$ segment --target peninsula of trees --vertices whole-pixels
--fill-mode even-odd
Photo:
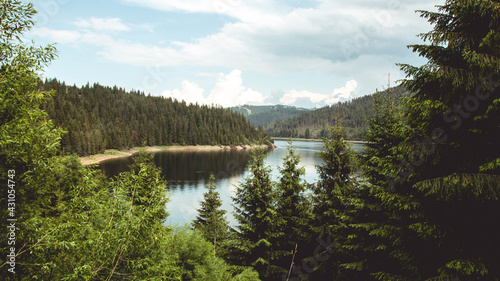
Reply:
[[[242,115],[218,106],[196,105],[189,104],[169,98],[157,97],[134,91],[129,92],[117,87],[107,87],[96,84],[80,87],[67,85],[55,79],[48,79],[39,85],[40,90],[47,91],[53,90],[52,97],[45,102],[42,107],[57,126],[66,131],[61,140],[61,150],[66,154],[90,155],[100,153],[107,149],[126,149],[144,145],[151,146],[174,145],[233,145],[257,143],[259,139],[270,140],[262,128],[258,129],[253,125]]]
[[[169,213],[165,206],[168,201],[167,185],[148,153],[140,153],[128,170],[111,179],[94,169],[82,166],[76,156],[59,155],[65,132],[49,118],[51,102],[49,93],[41,91],[39,74],[55,56],[54,46],[34,47],[19,38],[33,26],[34,6],[15,0],[4,0],[0,8],[0,204],[0,220],[5,223],[0,241],[1,254],[0,280],[230,280],[234,281],[283,280],[337,280],[440,281],[463,280],[500,281],[500,241],[498,237],[498,216],[500,212],[500,46],[500,3],[491,0],[473,1],[448,0],[435,12],[419,11],[435,28],[421,36],[425,43],[409,46],[413,51],[429,61],[422,66],[399,65],[407,76],[402,86],[413,94],[401,103],[391,95],[373,97],[373,115],[366,122],[366,149],[357,155],[346,142],[341,107],[333,117],[336,121],[323,138],[324,148],[320,154],[323,164],[317,167],[320,178],[316,184],[306,184],[303,179],[305,173],[291,143],[282,165],[278,183],[270,179],[271,168],[264,163],[265,151],[257,148],[247,178],[236,188],[233,200],[238,225],[234,229],[229,227],[212,177],[192,228],[177,228],[164,224]],[[140,126],[150,129],[147,111],[170,104],[173,108],[164,112],[201,120],[217,116],[187,115],[188,110],[202,109],[230,120],[244,117],[219,108],[187,107],[176,102],[108,89],[106,100],[115,107],[124,122],[138,120],[139,128],[116,122],[131,130],[115,134],[133,143],[136,139],[153,145],[157,137],[142,136]],[[90,114],[77,116],[84,121],[73,130],[89,141],[95,129],[91,120],[113,133],[113,123],[105,118],[118,119],[94,108],[87,96],[75,89],[72,98]],[[169,125],[174,126],[187,144],[190,140],[190,130],[179,121]],[[239,141],[236,137],[226,137],[222,127],[221,132],[205,132],[216,137],[213,143]],[[193,129],[191,136],[204,138],[204,133]],[[135,101],[144,104],[139,112],[133,110]],[[68,106],[69,114],[75,114],[81,110]],[[227,120],[226,126],[238,126]]]

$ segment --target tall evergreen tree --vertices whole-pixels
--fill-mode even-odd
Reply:
[[[201,202],[201,207],[198,211],[198,214],[193,223],[193,228],[200,230],[206,240],[213,243],[215,254],[219,253],[219,257],[228,254],[219,249],[229,237],[230,231],[229,224],[225,216],[226,210],[221,209],[222,203],[219,194],[216,190],[215,178],[213,174],[209,178],[210,183],[207,185],[208,191],[204,193],[204,201]]]
[[[20,36],[32,27],[35,11],[32,4],[13,0],[5,0],[0,5],[0,172],[2,194],[11,196],[0,196],[0,201],[4,207],[0,212],[3,222],[11,217],[11,227],[2,229],[2,237],[7,238],[5,231],[10,230],[9,236],[15,235],[15,240],[0,239],[0,248],[3,255],[0,273],[0,280],[229,280],[233,279],[232,269],[222,260],[212,256],[210,244],[200,239],[196,234],[183,240],[173,236],[171,230],[163,224],[165,218],[166,186],[158,169],[145,157],[139,157],[131,171],[123,173],[115,180],[109,181],[98,171],[90,167],[83,167],[77,156],[55,157],[62,133],[48,118],[47,113],[39,108],[49,94],[37,91],[38,74],[55,55],[54,47],[39,48],[25,45]],[[233,280],[257,280],[256,272],[249,269],[235,276]],[[179,244],[198,250],[190,256],[185,254]]]
[[[295,243],[303,239],[304,231],[307,224],[309,207],[304,193],[306,190],[306,183],[302,177],[305,175],[305,167],[299,167],[300,159],[300,155],[297,155],[293,146],[293,141],[290,137],[287,148],[288,152],[283,158],[283,167],[279,170],[281,175],[280,180],[277,184],[277,213],[283,221],[282,231],[284,232],[283,241],[287,241],[290,250],[294,248]]]
[[[355,170],[355,157],[354,152],[350,149],[350,145],[344,138],[344,134],[347,130],[341,126],[338,121],[335,127],[330,127],[331,138],[323,138],[323,151],[318,153],[319,157],[323,160],[324,164],[317,167],[320,179],[315,188],[314,193],[314,205],[315,227],[320,235],[331,235],[334,233],[333,228],[337,220],[334,209],[339,209],[341,203],[338,196],[344,191],[352,187],[353,181],[353,174]]]
[[[398,146],[402,162],[396,171],[399,194],[409,199],[405,204],[415,211],[408,214],[398,235],[393,236],[400,244],[398,258],[402,266],[408,270],[402,277],[407,278],[424,279],[436,276],[469,280],[498,280],[500,274],[498,270],[500,244],[492,227],[497,219],[494,214],[500,213],[500,177],[499,166],[500,150],[496,136],[500,135],[499,106],[500,51],[498,47],[500,43],[500,4],[495,0],[469,1],[447,0],[444,5],[438,6],[438,12],[419,11],[434,25],[433,30],[420,36],[423,40],[430,43],[409,46],[418,54],[428,59],[428,63],[420,67],[401,65],[408,78],[403,84],[416,95],[408,101],[406,118],[409,128],[405,132],[406,140]]]
[[[277,185],[277,214],[280,219],[281,224],[279,228],[282,233],[282,237],[280,238],[278,247],[283,253],[287,253],[280,261],[282,267],[286,268],[290,263],[293,254],[293,250],[297,247],[301,251],[298,251],[299,255],[295,255],[295,263],[299,264],[304,256],[305,251],[308,247],[310,238],[309,231],[309,226],[311,214],[310,206],[310,202],[306,196],[306,192],[307,184],[302,177],[305,175],[305,167],[299,167],[300,159],[300,155],[297,155],[293,146],[293,140],[291,137],[288,142],[287,153],[283,158],[282,167],[279,169],[281,176]]]
[[[338,241],[342,238],[342,234],[344,226],[341,222],[341,212],[345,207],[343,200],[343,196],[354,188],[355,181],[353,176],[356,169],[356,157],[349,144],[344,138],[346,129],[341,127],[340,115],[335,127],[330,127],[331,137],[323,139],[324,150],[318,153],[324,164],[317,167],[320,179],[315,187],[313,197],[313,232],[319,239],[336,241],[322,252],[318,253],[314,258],[318,261],[322,261],[316,269],[316,278],[341,278],[338,261],[343,254],[338,248]]]
[[[407,181],[401,181],[396,172],[402,159],[400,151],[402,142],[406,139],[405,126],[402,109],[391,95],[384,96],[376,94],[374,98],[374,116],[368,119],[368,129],[365,135],[366,144],[364,150],[361,154],[361,179],[355,188],[344,193],[341,197],[344,203],[344,209],[340,211],[340,221],[345,226],[340,245],[341,249],[348,253],[341,262],[341,267],[349,270],[345,273],[352,278],[362,280],[368,280],[376,278],[382,280],[399,280],[400,276],[404,275],[405,269],[398,257],[404,256],[402,241],[396,238],[404,232],[404,228],[415,211],[414,206],[418,205],[406,189],[402,188]]]
[[[239,223],[237,230],[238,241],[234,253],[240,260],[235,262],[248,266],[253,266],[259,273],[262,280],[274,280],[278,274],[282,273],[282,269],[276,267],[272,262],[280,256],[274,252],[277,248],[277,242],[281,235],[280,230],[276,227],[280,225],[276,211],[276,194],[270,176],[270,168],[264,164],[264,160],[266,153],[263,148],[257,148],[254,153],[252,162],[249,169],[250,174],[242,185],[237,188],[235,197],[233,198],[235,205],[235,216]]]

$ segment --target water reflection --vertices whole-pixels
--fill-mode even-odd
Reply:
[[[247,168],[250,158],[250,150],[239,151],[233,150],[222,150],[220,151],[163,151],[154,153],[154,161],[156,165],[162,169],[162,175],[169,183],[183,186],[196,185],[200,180],[208,181],[209,176],[213,173],[217,179],[228,178],[242,173]],[[108,177],[113,177],[124,171],[128,171],[128,167],[133,161],[133,157],[111,159],[103,162],[99,165]]]
[[[226,151],[166,151],[154,153],[155,164],[162,168],[162,174],[168,182],[170,198],[167,208],[170,214],[167,220],[166,224],[189,223],[196,218],[197,210],[200,206],[210,174],[215,174],[217,189],[220,194],[223,205],[222,206],[228,213],[227,217],[231,225],[235,226],[236,222],[232,215],[233,207],[231,198],[235,195],[235,191],[248,174],[248,167],[251,157],[250,151],[246,150],[241,151],[230,150]],[[316,155],[323,147],[321,142],[293,141],[296,153],[301,155],[300,166],[304,167],[306,171],[304,178],[307,183],[315,183],[318,179],[316,165],[322,165],[322,160]],[[274,141],[278,147],[270,151],[264,161],[272,170],[271,176],[274,181],[278,181],[280,177],[279,169],[282,165],[283,159],[287,153],[287,141]],[[109,176],[114,176],[123,171],[127,171],[127,166],[133,162],[132,157],[108,160],[100,164],[100,168]],[[362,149],[362,145],[354,144],[353,149],[358,150]]]

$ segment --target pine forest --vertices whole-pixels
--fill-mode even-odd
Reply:
[[[389,95],[399,103],[412,94],[401,86],[397,86],[369,95],[353,99],[350,101],[336,104],[311,111],[303,112],[292,117],[278,120],[269,124],[264,124],[264,130],[272,137],[276,137],[287,138],[291,136],[295,138],[320,139],[329,135],[328,126],[335,126],[335,116],[339,114],[343,114],[343,126],[347,128],[345,137],[349,140],[363,141],[368,127],[367,121],[373,114],[374,99],[388,97]]]
[[[491,0],[447,0],[433,12],[423,10],[417,12],[431,24],[431,30],[419,35],[423,43],[408,46],[409,50],[426,60],[424,65],[396,64],[407,77],[398,86],[372,96],[304,113],[286,121],[278,121],[266,127],[270,135],[290,137],[277,180],[270,178],[274,168],[264,162],[269,149],[255,148],[246,178],[236,185],[230,204],[234,206],[235,227],[230,225],[214,176],[210,177],[195,220],[182,226],[168,225],[169,186],[150,154],[141,149],[128,170],[110,179],[93,166],[81,166],[78,156],[97,153],[109,148],[123,149],[138,146],[167,145],[234,145],[271,141],[262,127],[256,128],[241,114],[218,106],[190,105],[176,100],[92,84],[79,88],[54,79],[42,81],[42,74],[51,61],[58,60],[54,45],[39,47],[21,38],[34,27],[34,4],[13,0],[4,0],[0,5],[0,192],[1,248],[0,280],[284,280],[388,280],[411,281],[500,280],[500,241],[498,233],[500,206],[500,2]],[[294,137],[322,137],[323,150],[318,155],[323,163],[316,166],[319,178],[315,183],[305,183],[306,171],[294,146]],[[355,152],[348,141],[354,137],[366,142],[364,151]]]
[[[40,84],[40,91],[52,91],[52,97],[43,104],[43,108],[56,125],[66,131],[61,140],[62,153],[84,155],[90,155],[100,153],[107,149],[126,149],[143,145],[152,146],[162,146],[175,144],[182,145],[235,145],[257,143],[260,138],[269,140],[264,132],[258,130],[241,115],[235,113],[230,110],[215,106],[188,105],[184,102],[160,97],[147,96],[143,93],[135,92],[128,93],[117,87],[110,88],[96,84],[82,87],[70,86],[53,79]]]

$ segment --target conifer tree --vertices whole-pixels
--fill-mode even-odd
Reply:
[[[149,156],[141,154],[130,171],[122,173],[116,180],[108,180],[97,170],[92,167],[83,167],[77,156],[55,157],[62,132],[47,118],[47,114],[40,107],[49,93],[36,91],[39,72],[56,55],[53,47],[39,48],[26,46],[20,38],[33,24],[32,17],[36,13],[32,5],[13,0],[5,0],[0,7],[0,178],[5,184],[1,188],[3,194],[16,194],[16,205],[9,204],[10,210],[4,207],[0,213],[2,220],[15,217],[15,244],[7,243],[8,239],[1,239],[0,246],[3,255],[0,273],[0,280],[234,280],[258,280],[255,271],[248,269],[233,277],[234,270],[221,259],[211,255],[211,245],[194,235],[185,235],[184,239],[173,237],[171,229],[163,224],[166,216],[165,204],[167,200],[166,183],[162,178],[159,169],[153,165]],[[200,250],[191,252],[191,257],[182,251],[187,248]],[[7,206],[6,197],[1,196],[0,201]],[[175,248],[180,244],[189,246]],[[16,192],[7,192],[7,188]]]
[[[398,258],[411,272],[405,277],[423,279],[437,276],[469,280],[497,280],[500,275],[498,268],[500,245],[492,227],[497,221],[496,214],[500,212],[500,175],[499,168],[500,150],[497,137],[500,132],[499,113],[500,93],[498,89],[500,74],[500,28],[500,5],[497,0],[469,1],[447,0],[444,5],[438,6],[438,12],[419,11],[434,27],[432,31],[419,35],[428,45],[422,44],[409,46],[415,52],[428,59],[428,63],[419,67],[400,65],[408,78],[403,84],[416,95],[408,102],[406,119],[410,128],[405,132],[406,140],[399,146],[403,160],[397,172],[400,183],[404,183],[407,197],[413,199],[415,213],[409,216],[403,231],[394,238],[399,240],[403,249]]]
[[[320,179],[315,188],[314,193],[314,204],[315,228],[320,235],[331,235],[334,233],[333,228],[337,221],[338,221],[334,210],[339,208],[341,204],[339,196],[342,192],[352,187],[353,181],[353,174],[355,170],[355,158],[354,153],[350,148],[350,146],[344,138],[344,134],[347,130],[341,127],[339,120],[334,127],[330,127],[331,138],[323,138],[323,151],[318,153],[319,157],[323,160],[324,164],[317,166]]]
[[[324,150],[318,153],[324,164],[317,167],[320,179],[314,189],[313,200],[313,232],[319,239],[336,241],[322,252],[317,254],[314,258],[318,261],[322,261],[316,269],[316,278],[336,277],[340,278],[339,266],[338,261],[343,254],[338,249],[338,241],[342,238],[342,234],[344,226],[341,221],[341,212],[345,207],[343,200],[343,196],[354,188],[355,181],[353,177],[356,167],[356,162],[354,153],[347,142],[344,138],[346,129],[341,127],[341,118],[339,117],[335,127],[330,127],[331,138],[323,138]]]
[[[305,167],[299,167],[300,159],[300,155],[297,155],[293,146],[293,140],[291,137],[288,141],[287,154],[282,158],[283,162],[283,166],[279,169],[281,176],[277,185],[277,199],[276,206],[280,224],[279,228],[282,235],[279,241],[278,249],[282,251],[283,256],[280,260],[280,265],[285,268],[289,265],[293,255],[293,251],[296,247],[301,250],[295,256],[294,262],[299,265],[302,258],[305,257],[306,250],[309,246],[310,235],[309,230],[310,216],[311,218],[310,202],[305,195],[307,184],[303,179],[305,172]]]
[[[290,137],[287,148],[288,152],[283,159],[283,166],[280,170],[281,177],[277,185],[277,213],[283,221],[283,227],[281,228],[284,234],[282,240],[287,241],[290,251],[294,246],[300,239],[307,224],[308,212],[309,211],[304,193],[306,190],[306,183],[302,178],[305,174],[305,167],[299,167],[300,159],[300,155],[297,155],[293,146],[293,139]]]
[[[341,197],[344,203],[344,209],[340,211],[340,221],[345,226],[340,244],[341,249],[347,253],[341,263],[341,267],[349,270],[345,273],[352,278],[360,280],[369,280],[375,278],[382,280],[399,280],[400,276],[404,275],[405,269],[397,257],[402,255],[404,249],[401,239],[395,239],[409,222],[409,218],[414,214],[415,201],[404,188],[406,181],[401,181],[396,172],[401,160],[400,146],[405,139],[405,126],[402,109],[390,94],[385,96],[378,94],[374,96],[374,116],[368,119],[368,128],[364,138],[367,142],[364,150],[361,154],[361,178],[356,187],[344,193]]]
[[[237,244],[233,250],[234,254],[238,260],[236,262],[246,266],[253,266],[259,273],[262,280],[273,280],[273,276],[282,273],[282,269],[277,268],[273,263],[280,255],[274,252],[277,248],[277,242],[280,237],[278,217],[276,211],[276,194],[270,176],[270,168],[264,164],[264,160],[266,153],[263,148],[257,148],[254,153],[252,162],[249,169],[250,174],[245,180],[243,184],[237,188],[235,197],[233,198],[235,205],[235,216],[239,224],[237,227]]]
[[[223,256],[224,252],[221,253],[220,246],[224,244],[225,240],[229,238],[229,224],[225,216],[226,210],[221,209],[222,203],[219,194],[216,190],[215,178],[213,174],[209,178],[210,183],[206,186],[208,191],[204,193],[204,201],[201,202],[201,207],[198,211],[198,214],[193,223],[193,228],[200,230],[206,240],[212,243],[214,247],[214,253]]]

